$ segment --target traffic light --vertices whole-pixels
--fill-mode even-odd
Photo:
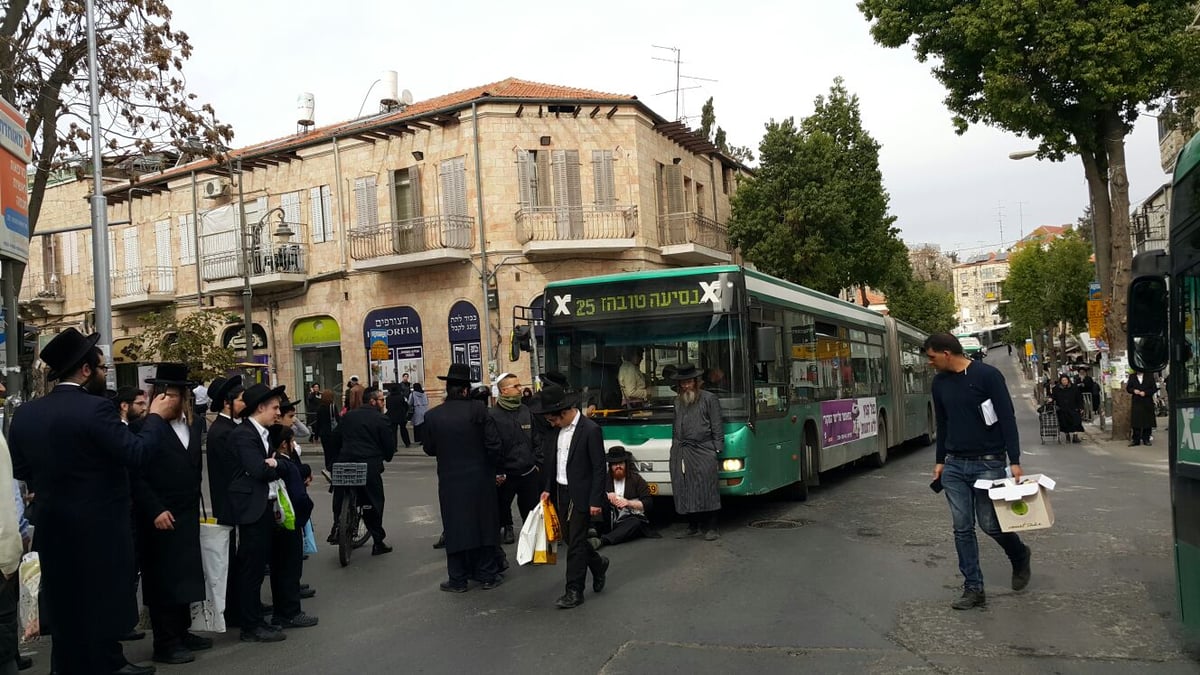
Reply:
[[[31,365],[35,358],[38,348],[39,328],[27,324],[23,321],[18,321],[19,339],[19,360],[22,365]]]
[[[520,352],[532,352],[532,337],[530,325],[514,325],[512,333],[510,347],[510,361],[518,361],[520,358]]]

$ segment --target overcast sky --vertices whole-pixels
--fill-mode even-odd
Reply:
[[[1082,167],[1077,157],[1061,163],[1008,160],[1009,152],[1034,147],[1029,141],[982,126],[957,137],[942,102],[944,91],[909,49],[891,50],[873,44],[863,16],[846,0],[640,2],[611,0],[605,3],[545,2],[502,3],[467,0],[451,3],[378,2],[370,0],[175,0],[173,25],[189,33],[195,52],[184,68],[193,91],[216,107],[219,117],[235,126],[237,147],[294,133],[296,95],[303,90],[315,94],[318,126],[356,118],[368,90],[383,70],[398,70],[400,84],[420,100],[509,77],[637,96],[665,118],[675,117],[674,89],[676,75],[671,52],[652,45],[680,48],[683,74],[717,81],[683,80],[684,110],[694,127],[705,98],[714,96],[718,124],[727,130],[730,143],[757,148],[766,120],[810,115],[816,95],[826,93],[834,77],[842,75],[849,90],[859,96],[865,127],[882,144],[881,165],[892,208],[906,243],[930,242],[969,253],[998,245],[1011,240],[1039,225],[1074,223],[1088,202]],[[1138,204],[1167,180],[1160,167],[1155,120],[1145,116],[1127,142],[1131,202]],[[365,112],[377,110],[378,88],[367,99]]]

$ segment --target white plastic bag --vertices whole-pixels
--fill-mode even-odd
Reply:
[[[539,537],[543,540],[545,539],[544,519],[542,502],[539,501],[529,513],[523,524],[519,537],[516,559],[519,565],[525,565],[533,561],[534,553]]]
[[[18,573],[20,582],[19,615],[21,630],[21,642],[26,642],[37,638],[40,634],[39,596],[41,579],[40,560],[37,552],[29,552],[22,557]]]
[[[205,579],[206,597],[204,601],[191,603],[191,630],[198,632],[212,632],[223,633],[226,629],[224,614],[228,573],[230,563],[229,556],[231,530],[230,526],[202,522],[200,526],[200,540],[202,561]]]

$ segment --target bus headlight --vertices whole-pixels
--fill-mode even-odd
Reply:
[[[741,471],[744,467],[744,461],[741,459],[725,459],[722,463],[722,471],[729,472]]]

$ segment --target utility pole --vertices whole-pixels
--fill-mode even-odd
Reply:
[[[92,137],[93,191],[91,202],[94,288],[95,292],[95,330],[100,333],[99,346],[103,353],[104,362],[109,365],[112,361],[112,316],[110,278],[110,265],[108,245],[107,201],[103,191],[103,149],[99,105],[100,105],[97,73],[98,65],[94,0],[86,0],[86,6],[91,133]],[[107,369],[107,388],[116,388],[115,367]],[[15,315],[9,320],[16,321]]]
[[[1017,203],[1019,211],[1019,236],[1018,240],[1023,239],[1024,235],[1023,230],[1023,205],[1028,202],[1018,201]]]
[[[1003,227],[1004,208],[1002,202],[998,202],[996,209],[997,215],[997,220],[999,228],[1000,246],[1002,250],[1004,242]]]

